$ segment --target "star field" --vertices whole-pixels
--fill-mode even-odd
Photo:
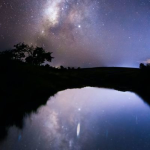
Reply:
[[[149,61],[150,55],[150,44],[149,40],[150,34],[150,0],[54,0],[28,0],[24,1],[16,0],[0,0],[0,51],[11,48],[15,44],[19,42],[23,42],[44,47],[48,51],[52,51],[55,58],[51,65],[58,66],[62,65],[65,66],[85,67],[108,66],[121,66],[138,67],[139,62],[145,62]]]

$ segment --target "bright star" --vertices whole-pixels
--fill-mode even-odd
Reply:
[[[81,25],[78,25],[78,28],[81,28]]]

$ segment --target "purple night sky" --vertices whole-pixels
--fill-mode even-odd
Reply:
[[[0,51],[8,49],[19,42],[23,42],[44,47],[48,51],[53,52],[54,59],[51,65],[57,66],[64,65],[62,66],[87,67],[105,66],[138,67],[139,62],[150,62],[150,1],[148,0],[28,0],[24,1],[18,0],[0,0]]]

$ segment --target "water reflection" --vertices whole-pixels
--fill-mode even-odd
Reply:
[[[150,150],[150,111],[149,106],[144,103],[140,98],[133,93],[129,92],[121,92],[113,90],[97,88],[93,88],[87,87],[88,88],[68,90],[57,93],[55,96],[50,98],[46,105],[39,108],[37,114],[34,113],[24,119],[24,126],[23,130],[19,130],[14,126],[9,129],[8,136],[6,140],[0,144],[0,149],[5,150],[50,150],[48,149],[57,150],[110,150],[125,150],[129,149],[136,150]]]

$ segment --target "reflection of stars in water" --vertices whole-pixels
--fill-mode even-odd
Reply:
[[[49,149],[56,150],[60,149],[71,150],[83,150],[81,149],[90,150],[96,150],[100,149],[105,150],[107,149],[116,150],[116,144],[118,147],[117,149],[126,149],[126,146],[135,147],[135,149],[140,149],[149,150],[149,144],[145,149],[145,140],[147,144],[150,139],[147,134],[143,134],[143,127],[145,133],[150,133],[150,128],[149,130],[150,123],[147,119],[150,113],[149,107],[146,108],[144,103],[136,96],[134,94],[103,89],[89,88],[84,88],[81,93],[80,90],[68,90],[64,92],[60,92],[54,97],[49,100],[46,106],[41,107],[38,111],[38,114],[33,114],[25,119],[25,125],[22,132],[19,132],[16,127],[12,127],[8,135],[8,140],[4,144],[4,148],[0,145],[0,149],[7,150],[27,150],[25,149],[44,150]],[[139,130],[139,126],[135,126],[135,123],[139,121],[147,123],[141,126],[141,132],[136,132]],[[110,97],[110,93],[113,97],[113,102]],[[138,105],[139,111],[134,107]],[[141,116],[142,113],[145,113],[145,117]],[[130,95],[131,100],[127,99]],[[135,144],[140,141],[141,144]],[[93,93],[92,95],[88,94],[91,92]],[[87,95],[86,97],[82,97],[83,95]],[[73,100],[69,100],[76,96]],[[102,112],[105,108],[105,113]],[[145,139],[141,141],[140,138]],[[128,110],[128,113],[125,112]]]
[[[71,139],[69,142],[69,147],[72,148],[73,142]]]
[[[80,133],[80,123],[78,123],[77,128],[77,137],[79,137]]]
[[[105,133],[107,139],[108,136],[108,132],[109,133],[107,129],[106,131],[106,135]]]
[[[20,133],[18,137],[18,141],[19,143],[22,137]]]
[[[136,124],[138,124],[138,117],[136,115]]]

